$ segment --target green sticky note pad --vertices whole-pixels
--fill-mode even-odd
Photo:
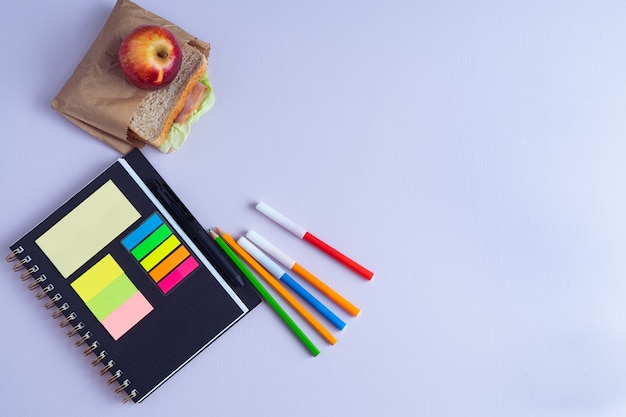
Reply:
[[[134,294],[138,291],[137,289],[126,275],[124,274],[114,280],[94,297],[86,303],[89,308],[100,322],[130,298]]]

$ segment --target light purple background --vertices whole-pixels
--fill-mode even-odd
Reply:
[[[209,68],[218,103],[193,129],[192,136],[181,152],[167,155],[148,149],[146,155],[205,226],[219,226],[237,236],[251,227],[269,238],[364,310],[356,320],[335,309],[349,324],[331,347],[303,323],[303,327],[322,352],[313,359],[264,303],[142,404],[124,406],[62,330],[7,265],[1,269],[0,396],[3,414],[14,416],[208,415],[217,416],[623,416],[626,412],[626,51],[626,3],[619,1],[394,1],[236,2],[144,0],[140,4],[213,44]],[[50,109],[49,104],[93,41],[115,1],[29,1],[3,3],[0,121],[2,127],[0,242],[6,247],[117,158],[117,152],[90,137]],[[261,198],[377,272],[373,282],[366,281],[313,250],[256,212],[251,205]]]

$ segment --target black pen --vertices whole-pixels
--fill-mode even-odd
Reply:
[[[156,196],[166,208],[172,214],[188,236],[196,243],[211,262],[216,266],[220,273],[239,286],[244,286],[243,278],[238,271],[236,267],[219,246],[208,234],[173,192],[165,182],[155,179],[154,182]]]

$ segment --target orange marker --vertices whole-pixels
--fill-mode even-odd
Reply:
[[[361,310],[355,306],[342,296],[282,251],[254,230],[247,231],[246,237],[271,256],[286,267],[298,274],[339,306],[352,315],[357,317]]]
[[[277,292],[330,344],[334,345],[337,340],[311,313],[307,310],[266,270],[240,246],[236,242],[230,235],[216,227],[215,229],[226,243],[251,267]]]

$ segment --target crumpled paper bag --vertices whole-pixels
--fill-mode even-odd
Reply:
[[[118,0],[97,37],[71,76],[52,102],[51,106],[72,122],[93,136],[108,144],[124,155],[136,147],[143,147],[144,143],[127,138],[128,126],[134,109],[148,92],[137,88],[125,80],[117,58],[118,50],[122,41],[132,30],[141,25],[152,24],[162,25],[171,30],[181,44],[186,42],[195,47],[208,57],[210,48],[210,44],[200,40],[169,21],[154,14],[127,0]]]

